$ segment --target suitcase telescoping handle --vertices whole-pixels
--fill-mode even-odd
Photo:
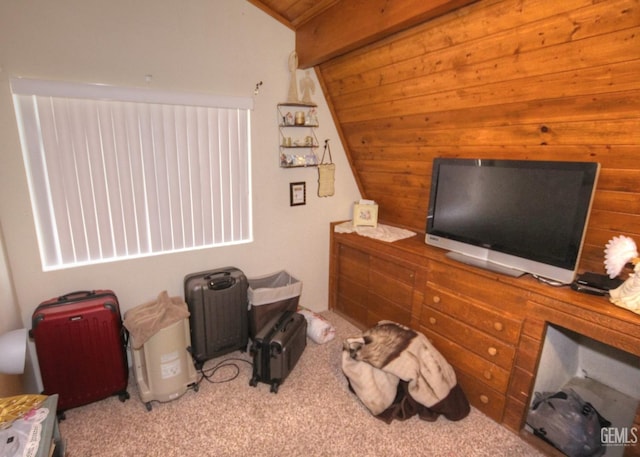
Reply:
[[[204,279],[208,281],[208,288],[212,290],[221,290],[229,288],[235,284],[236,282],[235,278],[231,277],[230,271],[220,272],[211,274],[204,277]]]

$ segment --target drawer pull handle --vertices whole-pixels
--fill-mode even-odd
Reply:
[[[492,379],[492,373],[490,371],[486,370],[487,371],[484,371],[483,375],[485,379],[490,380]]]
[[[488,404],[489,402],[489,398],[485,395],[480,395],[480,401],[484,404]]]
[[[438,303],[440,303],[441,299],[439,296],[435,295],[434,297],[433,295],[433,302],[437,304]]]
[[[500,322],[495,322],[493,326],[496,331],[502,331],[504,328],[503,324]]]
[[[494,356],[496,355],[498,351],[497,350],[495,347],[489,347],[487,352],[488,352],[489,355]]]
[[[433,325],[434,324],[436,324],[436,318],[434,317],[429,317],[429,323]]]

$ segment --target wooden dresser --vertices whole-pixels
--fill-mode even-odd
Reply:
[[[329,307],[364,329],[383,319],[392,320],[409,326],[424,333],[455,368],[459,382],[473,406],[514,432],[521,434],[531,396],[547,324],[559,326],[640,357],[640,316],[611,304],[606,298],[578,293],[567,287],[554,287],[540,283],[530,276],[512,278],[459,263],[445,257],[446,251],[424,244],[424,234],[392,243],[383,242],[355,234],[335,233],[331,223],[329,298]],[[637,451],[630,447],[624,455],[635,456]],[[640,426],[640,417],[636,416],[636,426]]]

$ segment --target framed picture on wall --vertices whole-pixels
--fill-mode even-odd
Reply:
[[[306,204],[306,182],[294,182],[290,184],[290,206],[297,206]]]

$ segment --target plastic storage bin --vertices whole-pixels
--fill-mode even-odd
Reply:
[[[249,331],[251,338],[254,338],[261,329],[277,314],[282,311],[296,311],[298,306],[300,296],[302,289],[302,282],[292,276],[284,270],[273,274],[248,279],[249,286],[247,293],[249,305]]]

